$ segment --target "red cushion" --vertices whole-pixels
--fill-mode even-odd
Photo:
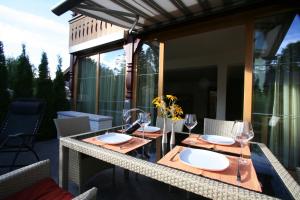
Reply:
[[[6,198],[5,200],[69,200],[73,198],[72,194],[60,188],[55,182],[52,178],[46,178],[37,182],[31,186],[22,190],[22,191],[16,193]]]

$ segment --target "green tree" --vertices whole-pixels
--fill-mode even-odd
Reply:
[[[18,61],[18,59],[11,57],[6,59],[6,63],[8,74],[8,88],[12,89],[12,87],[13,89],[15,84],[16,86],[16,81]]]
[[[54,100],[53,98],[54,104],[54,110],[57,111],[55,112],[69,109],[69,105],[67,99],[66,100],[66,95],[64,79],[63,73],[61,69],[62,65],[62,59],[59,55],[58,57],[58,63],[56,72],[56,76],[53,82]]]
[[[7,111],[10,98],[9,95],[8,88],[7,69],[6,65],[4,52],[3,48],[3,44],[0,40],[0,122],[1,122]]]
[[[47,107],[45,113],[44,118],[41,125],[40,132],[40,137],[43,139],[52,138],[55,134],[55,127],[53,121],[54,116],[55,118],[55,113],[53,107],[53,84],[51,79],[49,75],[47,54],[43,51],[41,58],[41,62],[38,68],[38,77],[36,81],[36,96],[37,98],[45,100],[47,104]]]
[[[15,81],[13,87],[15,97],[32,97],[33,95],[33,77],[32,66],[30,63],[29,58],[26,53],[26,47],[23,43],[22,48],[22,52],[20,56],[18,57]]]

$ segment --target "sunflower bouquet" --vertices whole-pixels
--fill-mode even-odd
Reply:
[[[182,109],[176,102],[178,100],[176,96],[171,95],[167,95],[165,96],[161,96],[154,98],[152,102],[159,111],[159,115],[164,118],[170,118],[174,121],[182,119],[181,116],[183,114],[183,110]]]

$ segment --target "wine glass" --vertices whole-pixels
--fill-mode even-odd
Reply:
[[[128,122],[131,117],[129,110],[130,111],[129,109],[123,109],[122,114],[123,124],[122,128],[122,132],[125,132],[126,126]]]
[[[197,125],[197,119],[195,114],[186,114],[185,117],[185,123],[184,121],[185,126],[189,129],[189,135],[191,134],[191,130]]]
[[[243,158],[243,149],[246,144],[252,139],[253,139],[254,135],[253,129],[251,123],[246,121],[235,121],[234,125],[233,126],[233,131],[235,131],[236,137],[235,135],[235,139],[239,144],[240,142],[241,151],[240,156],[239,163],[244,165],[248,164],[247,160]]]
[[[142,112],[140,114],[139,112],[138,119],[140,124],[142,128],[143,136],[144,139],[144,128],[150,124],[151,122],[151,118],[150,113]]]
[[[149,125],[151,122],[151,114],[146,112],[141,112],[140,114],[139,112],[138,119],[138,120],[140,124],[142,129],[142,134],[144,140],[144,131],[145,127]],[[143,159],[147,158],[147,156],[145,154],[145,147],[143,144],[142,151],[142,155],[141,155]]]

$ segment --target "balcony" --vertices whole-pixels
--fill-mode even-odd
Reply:
[[[125,29],[100,20],[96,20],[96,19],[81,15],[78,15],[71,20],[69,21],[70,25],[69,38],[69,47],[71,52],[72,47],[100,38],[107,36],[108,37],[118,34],[124,35],[124,31]],[[85,44],[85,48],[89,48],[86,46]]]

